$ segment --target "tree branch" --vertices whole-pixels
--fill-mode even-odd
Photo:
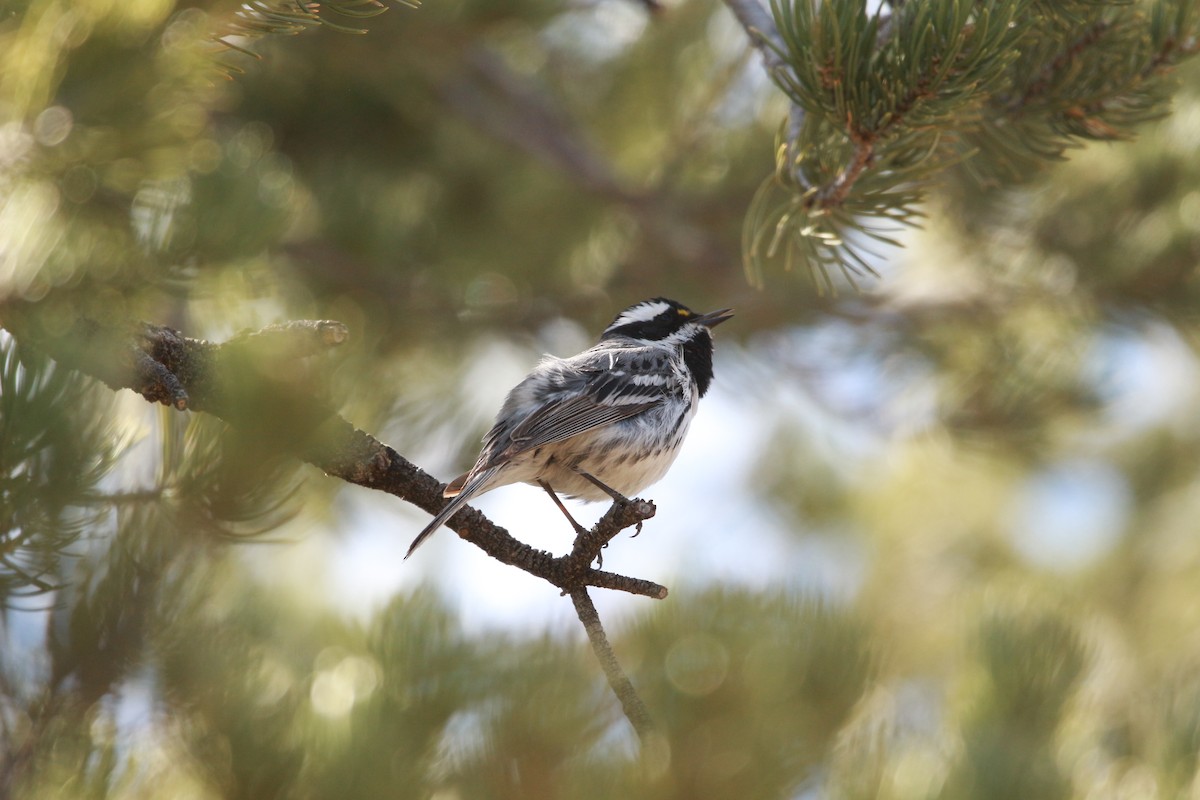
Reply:
[[[725,4],[745,30],[752,44],[760,53],[768,74],[790,70],[789,66],[780,54],[786,47],[771,16],[758,0],[724,0]]]
[[[1015,98],[1005,105],[1004,111],[1011,115],[1023,110],[1036,99],[1044,95],[1058,76],[1062,73],[1080,56],[1083,51],[1099,42],[1111,28],[1111,22],[1104,20],[1098,20],[1085,28],[1076,39],[1066,44],[1060,53],[1043,67],[1036,79],[1029,84],[1019,97]]]
[[[854,154],[849,164],[841,171],[836,179],[814,195],[813,204],[819,203],[823,207],[830,207],[839,205],[845,201],[854,185],[869,166],[874,155],[874,137],[863,137],[856,140]]]
[[[646,708],[629,679],[622,669],[608,640],[597,611],[586,589],[581,586],[570,593],[578,616],[587,634],[593,650],[613,691],[617,696],[625,714],[643,743],[654,733],[654,725]]]
[[[473,45],[462,52],[453,70],[430,73],[430,80],[447,107],[481,133],[509,145],[558,172],[594,196],[632,211],[650,240],[689,263],[727,264],[723,246],[701,225],[680,210],[670,192],[664,191],[661,178],[648,183],[643,175],[635,180],[624,177],[553,99],[548,88],[537,79],[516,73],[498,53],[484,46]]]
[[[779,82],[777,75],[791,72],[791,68],[780,53],[787,48],[771,16],[758,0],[723,0],[746,32],[752,44],[761,56],[767,73]],[[798,140],[805,123],[806,115],[804,108],[795,103],[790,103],[785,143],[788,156],[788,172],[798,185],[805,189],[811,188],[793,155],[795,151],[794,143]]]

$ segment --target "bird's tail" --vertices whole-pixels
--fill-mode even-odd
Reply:
[[[461,487],[449,502],[416,537],[411,544],[404,558],[406,559],[432,534],[453,516],[470,500],[486,489],[485,485],[494,475],[496,469],[490,469],[481,473]],[[454,491],[454,485],[457,481],[447,488],[447,492]]]

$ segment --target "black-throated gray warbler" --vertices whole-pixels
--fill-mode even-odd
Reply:
[[[547,356],[509,393],[472,469],[446,486],[443,496],[453,498],[413,541],[405,558],[471,499],[498,486],[522,482],[540,485],[558,502],[555,491],[575,499],[596,500],[633,494],[661,479],[675,459],[700,399],[713,379],[713,339],[710,329],[733,316],[730,308],[699,315],[674,300],[654,297],[623,310],[605,330],[595,346],[569,359]]]

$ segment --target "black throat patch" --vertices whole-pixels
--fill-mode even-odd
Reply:
[[[711,334],[705,329],[700,335],[695,336],[686,342],[682,347],[684,359],[696,382],[699,396],[703,397],[710,385],[713,377],[713,340]]]

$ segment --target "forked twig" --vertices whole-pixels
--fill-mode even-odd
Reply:
[[[645,742],[654,731],[654,725],[644,704],[627,676],[622,669],[608,640],[597,611],[585,587],[581,586],[570,592],[577,614],[588,636],[592,649],[604,672],[610,686],[620,702],[624,713],[641,740]]]

